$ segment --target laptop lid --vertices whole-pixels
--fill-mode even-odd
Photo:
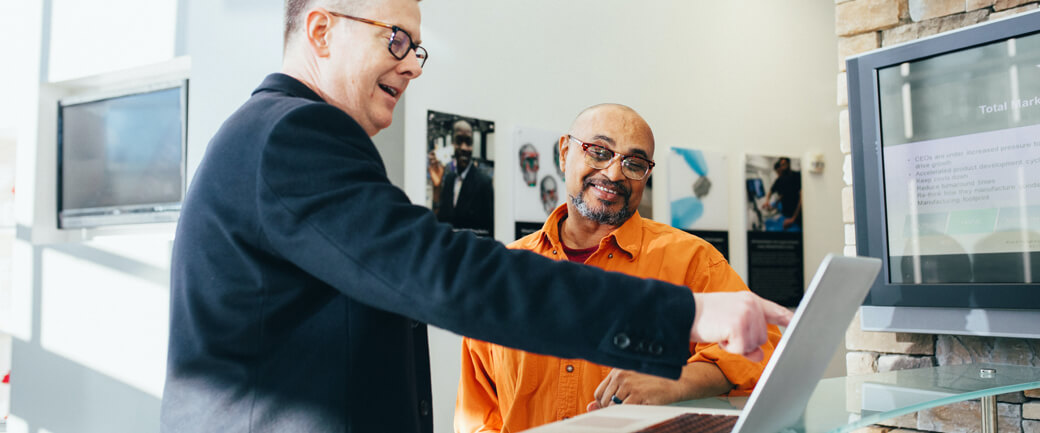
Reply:
[[[734,428],[734,433],[774,433],[780,428],[794,425],[802,415],[811,395],[829,363],[832,352],[840,343],[851,320],[879,273],[881,261],[875,258],[836,256],[832,254],[825,257],[813,278],[800,304],[759,380]]]
[[[874,258],[837,256],[832,254],[825,257],[813,278],[800,304],[751,395],[734,428],[732,433],[773,433],[785,427],[795,425],[802,415],[810,397],[829,364],[831,351],[838,346],[856,310],[861,304],[877,276],[882,262]],[[529,431],[541,433],[566,432],[612,433],[632,432],[669,419],[683,413],[727,413],[723,410],[702,410],[696,407],[616,405],[560,422],[549,424]],[[827,356],[819,356],[822,347]]]

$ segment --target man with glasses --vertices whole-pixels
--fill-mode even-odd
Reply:
[[[745,284],[716,249],[701,239],[671,227],[640,217],[636,210],[653,166],[654,142],[652,131],[642,117],[629,107],[605,103],[585,109],[573,123],[570,134],[559,138],[560,164],[565,174],[568,202],[556,208],[541,230],[512,243],[509,248],[529,250],[554,260],[575,262],[640,277],[658,279],[687,287],[695,293],[726,292],[749,292]],[[692,354],[677,381],[626,370],[612,368],[577,359],[563,359],[509,348],[470,338],[464,338],[461,375],[455,414],[456,433],[520,431],[613,404],[662,404],[723,394],[749,395],[781,335],[775,326],[769,326],[769,340],[762,348],[766,356],[757,362],[723,351],[717,344],[690,344],[688,355]],[[664,350],[655,342],[633,341],[638,351],[651,354]]]
[[[762,356],[758,346],[766,341],[766,321],[787,322],[789,311],[754,296],[691,295],[686,288],[544,259],[440,224],[428,208],[416,206],[387,179],[384,165],[370,137],[390,125],[394,107],[411,80],[420,76],[428,55],[420,45],[420,13],[416,0],[288,0],[282,73],[269,75],[242,106],[226,120],[209,143],[183,204],[172,253],[169,350],[159,429],[165,432],[428,432],[432,431],[430,369],[425,322],[468,336],[534,351],[567,356],[678,378],[689,341],[725,341],[727,349],[753,357]],[[653,343],[656,353],[636,350],[637,342]]]
[[[438,199],[434,204],[438,220],[450,223],[454,228],[470,230],[481,236],[493,236],[494,198],[492,180],[480,169],[476,167],[472,157],[473,151],[473,127],[465,120],[455,121],[452,129],[453,163],[449,168],[440,167],[438,171],[444,175],[440,179],[433,176],[434,197]],[[439,165],[439,161],[432,159],[430,163]]]

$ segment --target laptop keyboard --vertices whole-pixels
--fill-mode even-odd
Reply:
[[[730,433],[739,417],[735,415],[682,414],[646,428],[636,433],[685,433],[689,432],[706,433]]]

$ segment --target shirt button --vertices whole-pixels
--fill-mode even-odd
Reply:
[[[557,250],[553,250],[552,253],[552,254],[556,255],[557,254]]]
[[[613,256],[613,255],[611,252],[609,255],[608,253],[608,258],[612,258]]]
[[[625,349],[629,346],[631,342],[629,337],[624,333],[617,333],[614,338],[613,341],[616,346],[621,349]]]
[[[566,371],[569,373],[574,371],[574,369],[573,365],[567,365],[566,367]]]
[[[419,410],[421,415],[424,416],[428,416],[430,413],[430,405],[428,401],[426,400],[421,400],[419,404]]]

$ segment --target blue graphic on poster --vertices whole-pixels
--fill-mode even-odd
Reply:
[[[689,231],[705,230],[726,231],[729,225],[727,197],[728,193],[726,170],[726,158],[724,154],[707,152],[700,150],[681,148],[672,148],[669,154],[669,176],[668,194],[670,205],[670,223],[674,227]]]

